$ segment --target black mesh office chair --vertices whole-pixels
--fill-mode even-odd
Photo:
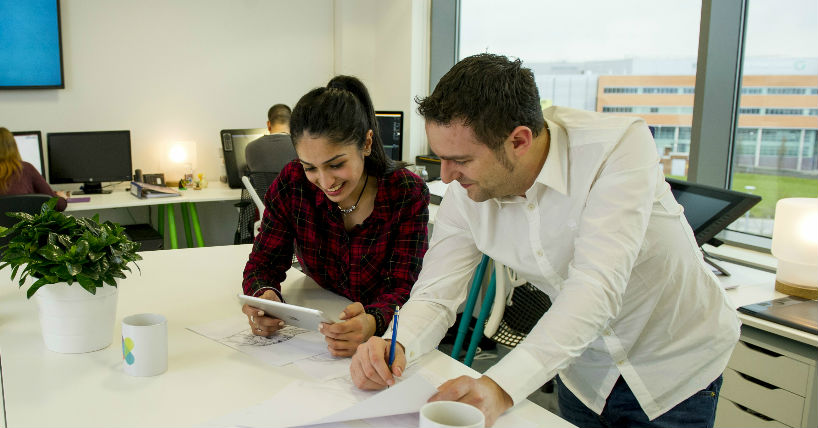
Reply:
[[[239,209],[239,217],[234,239],[234,244],[245,244],[253,242],[255,235],[255,222],[262,217],[262,210],[258,209],[248,188],[243,186],[240,200],[236,205]],[[262,200],[267,191],[277,176],[278,172],[253,172],[246,175],[257,196]]]
[[[36,214],[40,212],[43,204],[49,200],[52,196],[43,194],[26,194],[24,195],[8,195],[0,196],[0,226],[6,227],[10,227],[17,223],[18,219],[8,216],[7,213],[16,212],[23,212],[31,214]],[[0,240],[0,245],[4,245],[8,243],[10,237],[2,237]]]

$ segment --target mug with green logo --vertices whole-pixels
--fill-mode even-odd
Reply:
[[[163,373],[167,370],[168,351],[167,328],[167,321],[165,317],[158,314],[145,313],[128,316],[122,320],[122,339],[123,371],[127,374],[134,376],[153,376]]]

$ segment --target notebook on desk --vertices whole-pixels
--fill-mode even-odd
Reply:
[[[792,296],[782,298],[739,307],[738,311],[750,315],[810,333],[818,335],[818,301]]]

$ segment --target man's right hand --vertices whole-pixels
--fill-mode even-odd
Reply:
[[[350,366],[350,372],[353,382],[358,388],[366,390],[379,390],[395,384],[395,377],[401,377],[406,366],[406,361],[403,346],[396,342],[394,363],[391,368],[386,364],[389,358],[390,342],[380,337],[373,336],[366,342],[360,344],[352,358]]]
[[[244,304],[241,311],[247,316],[252,333],[259,336],[270,336],[276,332],[284,326],[284,322],[277,318],[266,316],[263,310]],[[275,292],[271,290],[267,290],[259,297],[264,299],[281,302]]]

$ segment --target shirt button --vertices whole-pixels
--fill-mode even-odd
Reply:
[[[624,364],[624,360],[620,360],[615,363],[619,366],[620,366]]]
[[[538,256],[542,257],[544,254],[545,253],[541,250],[538,250],[537,253]]]
[[[528,209],[533,211],[535,208],[534,204],[533,203],[529,203],[528,205]]]
[[[605,336],[609,336],[613,333],[611,329],[607,328],[609,329],[605,329],[603,333],[604,333]]]

